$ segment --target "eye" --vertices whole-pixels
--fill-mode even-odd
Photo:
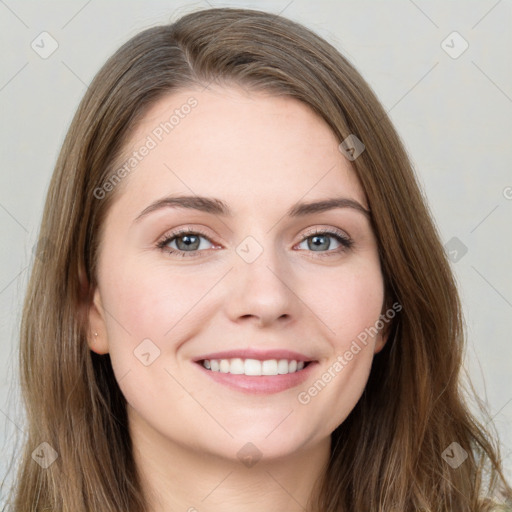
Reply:
[[[169,254],[176,255],[182,257],[202,256],[209,244],[213,244],[207,235],[197,230],[186,229],[182,229],[165,235],[162,240],[157,243],[158,248]],[[307,242],[307,250],[317,253],[318,257],[332,256],[346,251],[352,247],[354,241],[347,235],[339,230],[317,230],[312,233],[304,235],[299,245]],[[331,239],[335,240],[338,246],[333,249]],[[201,240],[206,240],[208,243],[202,245]],[[170,244],[175,244],[174,248]]]
[[[324,257],[339,254],[351,248],[353,244],[353,240],[341,231],[336,230],[332,231],[326,230],[318,230],[312,233],[307,234],[302,238],[301,243],[307,242],[307,249],[319,253],[318,256]],[[327,250],[331,248],[331,239],[335,239],[338,247],[333,250]]]
[[[174,254],[182,257],[195,256],[200,252],[198,249],[205,249],[204,244],[201,248],[201,239],[207,240],[212,243],[208,237],[200,232],[187,229],[183,229],[166,235],[157,245],[158,248],[170,254]],[[169,246],[175,242],[176,248],[171,247]]]

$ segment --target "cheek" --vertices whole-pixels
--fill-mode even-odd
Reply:
[[[371,347],[360,344],[359,348],[354,348],[336,356],[321,368],[313,379],[297,394],[297,400],[301,415],[314,423],[313,429],[317,437],[321,438],[331,434],[348,416],[355,407],[361,396],[368,380],[373,354]]]
[[[322,285],[307,299],[318,306],[317,312],[328,329],[326,336],[330,343],[330,351],[327,357],[321,361],[320,366],[313,379],[309,380],[298,392],[297,401],[303,414],[311,418],[322,418],[316,423],[317,435],[328,435],[345,420],[357,403],[363,392],[368,379],[374,354],[374,348],[379,332],[378,327],[383,327],[380,321],[384,296],[383,281],[379,265],[374,260],[371,264],[365,264],[357,268],[353,266],[337,273],[328,280],[323,279],[319,281]]]
[[[185,438],[192,435],[183,418],[192,414],[202,419],[204,412],[190,398],[184,389],[191,389],[207,403],[211,392],[186,379],[186,368],[180,367],[178,354],[182,343],[187,346],[208,329],[208,321],[221,311],[225,300],[230,298],[222,292],[223,283],[213,290],[226,269],[190,267],[186,270],[171,269],[165,262],[152,265],[141,259],[118,257],[119,264],[104,272],[104,295],[111,358],[114,371],[124,395],[141,417],[152,419],[161,431]],[[295,419],[314,439],[328,435],[346,418],[357,402],[366,384],[373,356],[374,337],[367,334],[366,343],[361,343],[361,334],[374,325],[379,318],[383,301],[383,283],[378,261],[371,258],[361,259],[338,268],[315,266],[296,268],[294,292],[297,325],[321,339],[323,359],[315,377],[287,396],[297,415]],[[267,423],[274,425],[282,419],[282,406],[268,412]],[[233,405],[228,403],[222,417],[231,418]],[[243,422],[239,429],[249,428]],[[265,418],[261,418],[266,433]],[[236,431],[238,425],[228,425]],[[359,339],[359,346],[352,344]],[[177,382],[184,382],[185,388]]]
[[[190,267],[179,270],[171,269],[163,262],[148,265],[143,258],[128,258],[119,255],[109,260],[119,262],[104,273],[103,294],[109,340],[109,348],[113,362],[128,368],[133,361],[133,355],[142,342],[151,347],[149,340],[161,351],[169,355],[178,349],[178,344],[191,339],[204,328],[204,320],[222,309],[222,297],[229,301],[220,291],[222,284],[208,298],[208,293],[213,289],[226,269]],[[374,345],[374,337],[368,332],[378,319],[383,301],[383,282],[378,261],[370,258],[360,259],[339,268],[303,268],[296,273],[295,293],[309,310],[302,317],[306,320],[296,319],[298,323],[306,322],[310,331],[329,342],[330,354],[332,358],[349,350],[352,340],[366,338],[368,345]]]
[[[327,337],[330,341],[333,349],[337,353],[343,353],[357,337],[364,338],[366,333],[368,342],[373,342],[375,337],[368,334],[368,330],[376,324],[382,311],[384,296],[384,288],[382,275],[378,261],[370,260],[366,262],[361,261],[359,265],[348,265],[335,272],[330,271],[328,275],[320,273],[315,280],[318,285],[309,289],[307,302],[315,305],[315,311],[328,329]]]
[[[216,276],[207,277],[199,272],[190,273],[171,270],[164,265],[143,263],[135,259],[132,261],[126,260],[109,274],[104,293],[106,307],[110,308],[107,320],[112,343],[116,344],[120,338],[136,344],[147,338],[152,339],[157,345],[161,345],[165,339],[166,344],[180,332],[186,326],[191,327],[187,316],[205,293],[212,285]]]
[[[175,436],[186,438],[189,434],[183,418],[188,415],[199,416],[203,413],[195,404],[181,385],[183,378],[177,374],[176,354],[181,343],[193,335],[194,329],[201,324],[194,316],[195,310],[194,306],[212,285],[207,278],[194,278],[192,274],[170,272],[166,266],[142,264],[141,260],[127,259],[104,275],[104,289],[102,293],[106,315],[110,357],[116,379],[131,408],[130,413],[136,418],[150,419],[163,432],[173,432]]]

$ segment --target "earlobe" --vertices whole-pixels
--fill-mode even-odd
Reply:
[[[384,347],[387,341],[388,336],[388,332],[380,332],[377,338],[374,349],[374,354],[376,354],[380,352]]]
[[[101,355],[108,353],[109,349],[106,329],[100,293],[98,288],[96,288],[92,301],[89,307],[88,319],[89,327],[89,332],[87,337],[89,348],[94,352]]]
[[[385,346],[388,341],[389,336],[392,329],[392,324],[385,323],[385,324],[379,332],[376,338],[374,349],[374,354],[379,353]]]
[[[388,343],[390,334],[394,331],[394,327],[395,321],[392,320],[396,314],[389,295],[386,295],[386,298],[384,300],[381,314],[379,320],[382,325],[376,338],[374,349],[374,354],[379,353],[386,345]],[[390,311],[394,314],[391,317]]]

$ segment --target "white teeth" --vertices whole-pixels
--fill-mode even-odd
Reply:
[[[278,373],[278,365],[276,360],[266,360],[262,362],[262,375],[277,375]]]
[[[303,369],[305,365],[304,361],[300,361],[283,359],[278,360],[272,359],[262,361],[254,359],[250,359],[232,358],[234,359],[204,360],[202,363],[205,368],[217,372],[235,374],[243,374],[251,376],[272,375],[294,373]]]
[[[247,375],[258,376],[262,374],[262,362],[258,360],[252,359],[246,359],[244,363],[244,373]]]
[[[220,362],[220,372],[223,373],[229,373],[230,369],[230,364],[229,360],[223,359]]]
[[[232,359],[230,365],[229,369],[229,373],[236,374],[244,374],[244,361],[239,358],[235,358],[237,359]]]
[[[281,374],[288,374],[288,361],[284,359],[278,361],[278,373]]]

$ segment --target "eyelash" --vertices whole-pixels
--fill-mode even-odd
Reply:
[[[167,247],[168,244],[183,235],[199,235],[211,242],[209,236],[199,230],[193,230],[185,228],[165,235],[163,239],[157,243],[157,248],[171,255],[176,255],[182,257],[195,257],[203,251],[198,250],[194,251],[183,251]],[[353,247],[353,240],[341,231],[333,229],[332,231],[319,229],[313,232],[305,234],[300,241],[299,244],[314,236],[319,236],[327,235],[332,237],[341,244],[340,248],[317,253],[314,257],[328,257],[339,254],[348,250]],[[316,251],[307,251],[311,253]]]

